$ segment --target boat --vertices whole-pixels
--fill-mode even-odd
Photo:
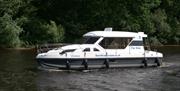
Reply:
[[[117,31],[112,31],[112,27],[109,27],[104,29],[104,31],[92,31],[87,33],[83,35],[84,41],[84,43],[80,44],[72,44],[52,49],[48,51],[43,53],[39,53],[36,57],[38,64],[42,67],[49,67],[54,68],[71,70],[72,69],[82,69],[84,70],[96,68],[96,69],[101,68],[106,68],[127,67],[132,67],[136,66],[141,67],[156,66],[161,66],[162,64],[163,54],[159,52],[146,49],[147,46],[146,46],[144,41],[147,40],[147,35],[142,32],[137,32]]]

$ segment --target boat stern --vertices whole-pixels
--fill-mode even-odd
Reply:
[[[148,58],[163,58],[163,54],[159,52],[153,51],[145,51],[145,57]]]

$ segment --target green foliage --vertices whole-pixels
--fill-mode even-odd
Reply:
[[[22,28],[17,25],[17,24],[13,19],[12,21],[12,17],[10,15],[6,14],[4,16],[0,17],[0,42],[1,46],[12,47],[16,47],[20,46],[21,42],[19,38],[19,34],[22,32]]]
[[[42,31],[44,31],[44,37],[45,35],[44,41],[51,42],[62,42],[64,34],[64,30],[62,26],[60,25],[58,25],[58,27],[54,21],[50,21],[50,24],[42,25],[41,26]]]
[[[64,28],[60,25],[55,25],[57,24],[53,21],[50,21],[50,23],[46,23],[48,22],[38,20],[38,21],[36,20],[32,20],[34,21],[31,21],[26,24],[25,25],[24,31],[21,35],[23,36],[21,36],[22,40],[26,41],[26,43],[31,45],[34,44],[50,43],[58,42],[62,42],[63,40],[64,32]]]
[[[150,37],[149,40],[151,43],[150,45],[153,46],[157,46],[158,45],[159,46],[163,44],[157,39],[159,38],[155,37]]]
[[[155,26],[155,31],[154,35],[156,35],[161,43],[166,44],[164,43],[168,43],[167,42],[166,38],[171,36],[168,35],[171,33],[171,28],[167,22],[167,16],[164,10],[157,9],[159,10],[156,10],[152,16],[152,19]]]
[[[23,1],[21,0],[0,0],[0,14],[2,15],[6,13],[10,15],[15,15],[18,11],[21,6],[22,3],[23,5]]]
[[[56,25],[57,24],[53,21],[49,21],[51,22],[49,23],[39,18],[36,15],[37,8],[33,5],[33,0],[0,0],[0,17],[0,26],[1,30],[0,35],[0,45],[4,47],[15,47],[22,46],[33,45],[39,43],[58,42],[59,42],[63,41],[64,31],[63,27],[60,24]]]
[[[142,31],[148,34],[152,43],[157,45],[162,44],[179,44],[180,42],[180,0],[27,0],[0,0],[0,7],[1,27],[3,27],[0,31],[11,30],[8,35],[14,37],[16,34],[16,38],[13,39],[20,42],[13,42],[7,41],[7,37],[1,34],[0,36],[4,36],[0,40],[2,45],[11,47],[19,45],[31,45],[44,43],[65,42],[71,42],[76,41],[86,32],[94,30],[101,30],[107,27],[112,27],[118,31],[133,31],[135,32]],[[11,35],[12,31],[20,31],[15,33]],[[8,21],[3,20],[8,18]],[[5,25],[9,28],[4,28]]]

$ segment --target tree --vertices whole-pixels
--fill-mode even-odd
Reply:
[[[169,34],[171,33],[171,28],[169,24],[167,22],[167,16],[164,10],[158,9],[157,9],[152,16],[152,19],[154,23],[156,29],[155,30],[154,35],[156,35],[159,40],[162,44],[166,44],[167,42],[167,38],[171,37],[170,36]]]
[[[11,27],[15,27],[16,26],[15,30],[19,30],[20,32],[15,33],[19,38],[15,38],[20,41],[19,44],[28,45],[32,45],[42,43],[47,43],[62,42],[64,41],[69,42],[73,42],[78,40],[85,33],[89,31],[96,30],[102,30],[106,27],[113,27],[117,31],[131,31],[135,32],[142,31],[149,35],[151,42],[159,42],[157,44],[179,44],[180,38],[179,30],[180,22],[180,0],[27,0],[0,0],[0,7],[1,27],[7,25]],[[7,20],[4,23],[4,19],[9,19],[9,24]],[[7,30],[4,27],[1,31]],[[5,41],[3,37],[0,41]],[[9,46],[13,44],[9,42]]]
[[[21,35],[22,40],[26,41],[24,42],[26,43],[29,45],[37,44],[50,43],[58,42],[62,42],[64,37],[64,28],[60,25],[55,25],[57,24],[53,21],[50,21],[50,23],[48,23],[42,20],[38,19],[35,19],[28,22],[29,23],[24,24],[24,30],[22,34]]]
[[[14,21],[10,15],[6,14],[4,16],[0,17],[0,41],[1,47],[17,47],[21,45],[21,40],[19,38],[20,33],[22,32],[22,28],[17,25],[16,21]]]

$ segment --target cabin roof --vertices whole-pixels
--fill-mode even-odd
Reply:
[[[144,32],[133,32],[119,31],[92,31],[90,32],[89,32],[83,35],[85,37],[137,37],[135,36],[147,37],[146,33],[145,35]]]

